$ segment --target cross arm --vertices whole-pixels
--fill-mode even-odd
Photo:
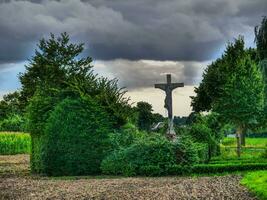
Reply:
[[[165,91],[166,89],[166,84],[155,84],[155,88],[157,88]]]
[[[171,86],[171,90],[172,90],[179,87],[184,87],[184,83],[172,83]]]

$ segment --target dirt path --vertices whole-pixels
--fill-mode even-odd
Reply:
[[[139,199],[137,200],[146,199],[202,199],[249,200],[255,199],[246,189],[239,184],[241,176],[232,175],[216,177],[200,177],[196,178],[186,177],[172,177],[150,178],[110,178],[106,179],[102,178],[98,179],[94,178],[90,178],[73,180],[60,180],[56,179],[32,177],[27,174],[28,166],[28,156],[23,155],[21,156],[0,156],[0,199],[75,199]]]

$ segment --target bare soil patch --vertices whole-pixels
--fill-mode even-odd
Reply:
[[[240,185],[241,176],[235,175],[208,177],[170,177],[148,178],[105,178],[99,177],[95,178],[91,177],[72,178],[69,180],[42,177],[30,176],[29,171],[29,155],[18,155],[16,156],[0,156],[0,199],[32,199],[36,200],[43,199],[134,199],[138,200],[145,199],[205,199],[248,200],[257,199],[249,193],[247,189]]]

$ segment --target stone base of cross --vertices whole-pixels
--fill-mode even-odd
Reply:
[[[167,83],[157,84],[155,84],[155,88],[161,89],[161,90],[165,91],[166,94],[165,103],[164,107],[167,109],[168,113],[168,126],[167,137],[172,140],[173,140],[176,138],[176,134],[173,127],[173,119],[172,102],[172,91],[177,88],[180,87],[184,87],[184,83],[171,83],[171,74],[167,74]]]

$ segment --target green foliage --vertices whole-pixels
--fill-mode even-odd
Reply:
[[[267,163],[249,163],[243,164],[229,163],[226,163],[222,164],[202,164],[194,165],[191,172],[194,173],[205,173],[209,174],[216,173],[231,172],[240,171],[259,170],[267,169]]]
[[[196,96],[192,98],[192,104],[193,110],[197,112],[204,111],[209,111],[213,108],[216,101],[222,97],[225,97],[226,93],[224,91],[225,87],[235,86],[235,88],[248,86],[246,89],[251,91],[253,93],[256,86],[253,88],[253,84],[260,82],[260,80],[257,80],[259,75],[257,71],[257,66],[258,62],[256,54],[254,49],[244,49],[244,42],[242,38],[238,38],[233,44],[229,43],[222,57],[218,59],[206,68],[203,74],[203,79],[198,88],[195,88]],[[236,86],[233,82],[229,83],[229,81],[233,81],[236,79],[236,82],[241,81]],[[247,80],[237,80],[241,78],[242,79],[247,78]],[[248,85],[252,85],[251,90]],[[259,85],[259,91],[261,88]],[[261,91],[258,95],[260,95]],[[252,72],[252,74],[249,73]]]
[[[234,69],[231,74],[229,73],[228,79],[223,88],[222,89],[222,96],[216,100],[214,106],[214,110],[218,112],[226,121],[229,121],[239,126],[256,123],[259,116],[263,109],[263,103],[264,97],[263,92],[264,87],[261,73],[254,62],[250,58],[248,55],[244,55],[242,59],[238,60],[234,60],[237,58],[232,58],[236,63]],[[230,70],[226,68],[226,70]]]
[[[130,123],[125,124],[120,130],[116,130],[115,132],[109,134],[110,140],[113,145],[113,149],[120,149],[128,147],[135,142],[145,139],[148,135],[146,132],[140,131],[137,129],[137,127]]]
[[[24,118],[23,118],[19,115],[11,115],[9,116],[5,119],[1,121],[0,122],[0,131],[15,131],[13,132],[19,131],[23,131],[24,129],[24,125],[25,121]]]
[[[261,171],[251,172],[247,173],[243,179],[241,180],[241,184],[245,185],[248,188],[254,193],[256,194],[258,198],[263,200],[266,199],[267,199],[267,189],[266,191],[267,185],[267,170],[263,170],[265,171]]]
[[[13,115],[22,115],[23,111],[23,105],[21,105],[20,98],[20,92],[16,92],[18,91],[11,93],[3,96],[3,100],[0,101],[0,120],[6,119],[8,116]]]
[[[20,133],[4,132],[0,132],[0,154],[4,155],[19,154],[30,153],[31,147],[31,139],[29,134],[25,133]]]
[[[246,143],[246,147],[265,147],[267,144],[267,138],[247,138]],[[229,147],[236,147],[236,139],[234,138],[224,138],[222,142],[222,145]]]
[[[175,162],[176,164],[184,166],[184,165],[189,166],[196,163],[201,162],[203,162],[198,155],[201,155],[202,151],[201,146],[200,148],[199,144],[193,142],[191,138],[192,137],[184,136],[180,136],[178,139],[178,140],[173,143],[172,144],[174,151],[176,160]]]
[[[71,43],[69,37],[66,33],[62,33],[57,39],[52,33],[49,39],[44,39],[44,38],[39,41],[38,48],[35,52],[35,55],[31,59],[29,64],[25,66],[26,70],[24,74],[20,74],[20,81],[22,85],[21,100],[27,105],[29,100],[35,93],[38,88],[65,88],[67,82],[75,77],[85,76],[90,72],[92,67],[91,65],[92,59],[89,57],[81,58],[80,55],[84,49],[83,44],[77,44]]]
[[[267,159],[267,144],[265,147],[265,151],[263,152],[261,156],[262,156],[262,157]]]
[[[262,21],[260,26],[256,26],[255,29],[255,40],[257,47],[258,54],[261,60],[266,59],[267,57],[267,17],[264,17]]]
[[[44,173],[48,175],[58,176],[67,175],[75,175],[98,174],[100,171],[100,164],[104,156],[111,150],[111,146],[108,135],[112,131],[111,126],[111,122],[106,112],[96,102],[89,98],[85,99],[80,99],[74,100],[70,99],[66,99],[56,106],[49,118],[47,123],[44,136],[42,153],[43,157],[42,158],[44,169]]]
[[[50,114],[53,110],[55,106],[63,98],[59,96],[60,94],[57,90],[49,89],[44,90],[38,89],[37,89],[34,95],[29,102],[29,104],[26,109],[26,113],[25,115],[27,119],[26,124],[27,133],[28,132],[35,135],[42,135],[44,134],[45,126]]]
[[[198,154],[198,150],[190,140],[186,138],[181,138],[175,143],[170,142],[165,138],[159,135],[146,138],[137,141],[128,147],[119,149],[115,151],[109,155],[102,161],[101,168],[103,173],[108,174],[130,176],[139,175],[156,176],[161,175],[168,174],[169,167],[175,164],[178,164],[182,166],[187,166],[187,168],[194,163],[197,163],[199,160]]]
[[[153,120],[152,109],[152,105],[148,103],[144,102],[138,102],[136,108],[136,109],[138,113],[137,125],[139,129],[139,130],[150,131]]]
[[[171,143],[166,139],[162,137],[158,136],[156,137],[148,138],[144,140],[139,141],[126,148],[115,151],[104,159],[101,165],[102,172],[106,174],[121,174],[127,176],[142,175],[142,171],[148,173],[148,169],[154,168],[160,169],[159,172],[164,171],[167,166],[175,163],[175,155]]]

